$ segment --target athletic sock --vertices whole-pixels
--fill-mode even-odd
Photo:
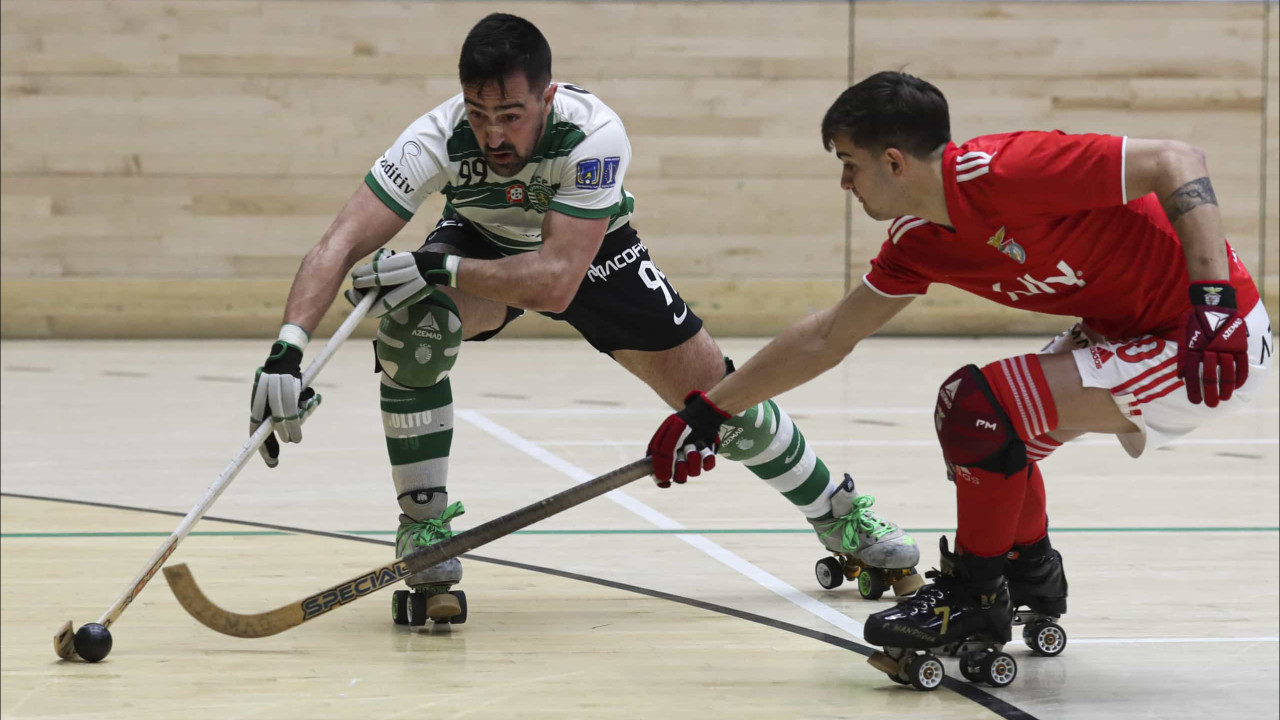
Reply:
[[[720,455],[727,459],[741,462],[754,474],[779,492],[808,518],[816,519],[831,515],[830,493],[836,489],[828,468],[809,446],[800,430],[788,415],[769,399],[725,421],[721,428]]]
[[[417,505],[407,495],[423,491],[438,491],[446,488],[453,427],[453,408],[450,382],[447,376],[435,385],[425,388],[409,388],[395,382],[384,374],[381,380],[381,396],[380,401],[387,450],[398,497],[403,510],[407,504]]]
[[[1000,473],[973,467],[956,468],[955,477],[957,500],[957,545],[974,555],[989,557],[1006,554],[1014,544],[1034,532],[1041,538],[1046,528],[1043,479],[1036,464],[1030,461],[1029,466],[1006,477]],[[1046,436],[1058,426],[1057,410],[1038,356],[1031,354],[1001,360],[982,368],[982,372],[1021,440],[1028,445],[1028,460],[1033,461],[1032,450],[1038,455],[1046,448],[1052,453],[1054,441]]]

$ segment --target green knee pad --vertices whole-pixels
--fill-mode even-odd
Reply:
[[[720,429],[721,440],[719,455],[727,459],[740,462],[749,460],[763,453],[777,436],[779,429],[779,413],[775,404],[771,401],[766,401],[724,421]],[[792,440],[791,433],[787,432],[787,440]]]
[[[425,388],[435,385],[447,377],[456,360],[462,341],[462,330],[456,307],[448,296],[437,292],[420,302],[384,316],[379,324],[376,349],[378,361],[388,376],[398,384],[411,388]]]

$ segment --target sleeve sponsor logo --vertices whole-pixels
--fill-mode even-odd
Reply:
[[[410,196],[414,193],[416,189],[410,182],[408,177],[401,172],[397,165],[391,162],[384,157],[380,158],[378,164],[382,173],[390,182],[393,186],[397,188],[406,196]]]
[[[620,166],[620,157],[606,157],[603,163],[603,173],[601,187],[607,188],[616,186],[617,181],[617,173]]]
[[[600,187],[601,183],[601,161],[597,158],[584,159],[577,164],[577,171],[575,183],[576,187],[582,189],[595,189]]]
[[[410,140],[403,144],[399,163],[401,166],[405,165],[406,159],[410,157],[416,158],[422,156],[422,147],[418,142]]]

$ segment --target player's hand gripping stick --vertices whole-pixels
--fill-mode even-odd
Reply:
[[[1184,380],[1189,401],[1195,404],[1203,403],[1209,407],[1216,407],[1220,401],[1229,400],[1236,388],[1243,386],[1248,376],[1248,334],[1244,319],[1238,313],[1235,288],[1229,282],[1192,282],[1189,291],[1192,308],[1186,319],[1185,340],[1178,350],[1178,376]]]
[[[112,642],[108,627],[118,619],[127,607],[138,595],[195,524],[199,521],[245,465],[250,457],[273,431],[275,423],[267,417],[244,444],[195,506],[190,510],[170,536],[162,543],[112,606],[94,623],[87,624],[75,632],[69,619],[53,638],[55,651],[60,658],[69,659],[78,654],[84,659],[93,662],[100,660],[110,651]],[[304,387],[310,385],[338,348],[351,334],[372,306],[376,298],[376,292],[367,292],[302,375],[301,382]]]
[[[396,584],[413,573],[429,568],[648,475],[651,469],[651,460],[646,457],[530,505],[429,546],[420,549],[396,561],[371,570],[344,582],[287,605],[260,614],[243,614],[226,611],[211,602],[202,592],[185,564],[165,567],[165,577],[176,597],[185,610],[203,624],[219,633],[244,638],[260,638],[280,633],[390,585]]]
[[[415,303],[428,295],[438,286],[456,287],[456,274],[461,260],[459,256],[423,250],[407,253],[384,249],[378,251],[371,262],[356,267],[352,272],[353,289],[347,292],[348,300],[353,300],[353,294],[367,288],[378,290],[382,293],[375,306],[370,312],[370,317],[377,318]]]
[[[715,467],[715,457],[719,444],[719,430],[722,422],[731,417],[712,402],[700,391],[693,391],[686,396],[684,409],[669,416],[658,429],[650,440],[647,451],[653,460],[653,471],[657,485],[662,488],[669,487],[671,482],[684,483],[688,477],[697,477],[703,470],[710,471]]]
[[[270,355],[256,373],[251,394],[250,435],[254,433],[262,422],[269,417],[274,422],[275,430],[258,449],[266,465],[273,468],[277,465],[280,451],[279,441],[296,443],[302,440],[302,423],[321,402],[321,396],[303,382],[301,371],[302,349],[281,339],[272,344]]]

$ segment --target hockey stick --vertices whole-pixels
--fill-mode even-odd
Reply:
[[[182,607],[202,624],[220,633],[243,638],[259,638],[275,635],[402,580],[411,574],[436,565],[650,474],[652,470],[651,460],[646,457],[513,512],[455,535],[437,544],[420,549],[395,562],[384,565],[296,602],[259,614],[241,614],[226,611],[211,602],[199,587],[185,563],[164,567],[165,577]]]
[[[195,506],[188,513],[166,541],[158,547],[139,573],[116,601],[99,619],[97,623],[106,629],[119,618],[126,608],[137,596],[194,525],[198,522],[241,470],[251,456],[273,431],[273,421],[268,417],[248,439]],[[378,293],[376,289],[365,294],[359,303],[343,322],[302,375],[302,387],[308,387],[340,346],[352,333],[374,303]],[[61,659],[69,659],[77,654],[72,621],[68,620],[53,638],[55,651]],[[107,653],[102,652],[99,660]],[[108,642],[106,652],[111,648]]]

